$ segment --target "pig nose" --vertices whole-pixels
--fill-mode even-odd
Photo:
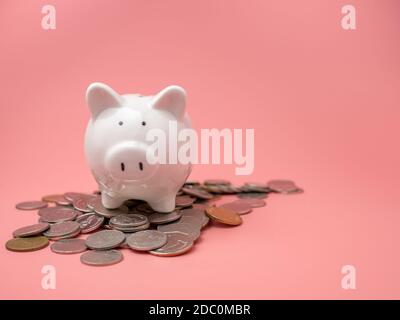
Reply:
[[[145,143],[129,141],[119,143],[111,147],[106,153],[105,162],[105,166],[110,175],[115,179],[123,181],[126,180],[133,181],[144,180],[151,176],[158,169],[158,164],[153,164],[147,161],[147,153],[148,147]]]

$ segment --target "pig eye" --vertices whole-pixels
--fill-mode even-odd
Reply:
[[[142,121],[142,126],[145,126],[146,124],[146,122],[144,121]]]
[[[123,121],[119,121],[118,125],[119,124],[121,127],[123,125]]]

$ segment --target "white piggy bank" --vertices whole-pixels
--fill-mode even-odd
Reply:
[[[105,207],[110,209],[119,208],[127,199],[138,199],[146,201],[154,210],[161,212],[169,212],[174,210],[176,194],[186,180],[191,171],[191,165],[179,163],[172,164],[152,163],[155,161],[148,161],[147,151],[154,142],[147,142],[146,134],[149,130],[160,129],[166,133],[166,150],[169,151],[169,121],[175,121],[178,134],[182,129],[191,128],[189,119],[185,111],[185,103],[186,95],[184,90],[177,86],[170,86],[153,96],[144,96],[137,94],[130,94],[120,95],[107,85],[100,83],[93,83],[87,88],[86,99],[92,115],[87,127],[85,137],[85,155],[101,192],[102,202]],[[179,149],[180,143],[176,142]]]

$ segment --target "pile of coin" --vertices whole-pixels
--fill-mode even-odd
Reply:
[[[123,255],[119,248],[128,248],[134,251],[147,252],[156,256],[177,256],[189,251],[211,220],[217,223],[233,226],[243,224],[242,216],[251,212],[255,208],[266,206],[265,200],[271,193],[298,194],[304,191],[293,182],[288,180],[272,180],[266,183],[246,183],[241,186],[236,186],[225,180],[210,179],[203,182],[187,181],[178,193],[176,199],[176,207],[174,211],[167,213],[156,212],[144,201],[132,199],[127,201],[118,209],[107,209],[102,204],[100,191],[96,191],[91,194],[75,192],[69,192],[44,196],[41,201],[29,201],[18,203],[15,207],[20,210],[38,210],[38,223],[20,228],[13,232],[13,238],[6,243],[6,248],[11,251],[24,252],[42,249],[49,245],[52,252],[60,254],[81,253],[80,259],[82,263],[95,266],[115,264],[123,260]],[[237,199],[217,206],[216,202],[224,195],[236,195]]]

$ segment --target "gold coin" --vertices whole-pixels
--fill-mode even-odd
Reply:
[[[37,236],[33,237],[19,238],[10,239],[6,244],[6,248],[11,251],[21,252],[25,252],[39,250],[45,247],[49,244],[49,240],[46,237],[42,236]]]
[[[211,219],[224,224],[236,226],[234,225],[240,225],[242,222],[242,218],[236,213],[232,210],[225,208],[213,206],[206,209],[206,213]]]

